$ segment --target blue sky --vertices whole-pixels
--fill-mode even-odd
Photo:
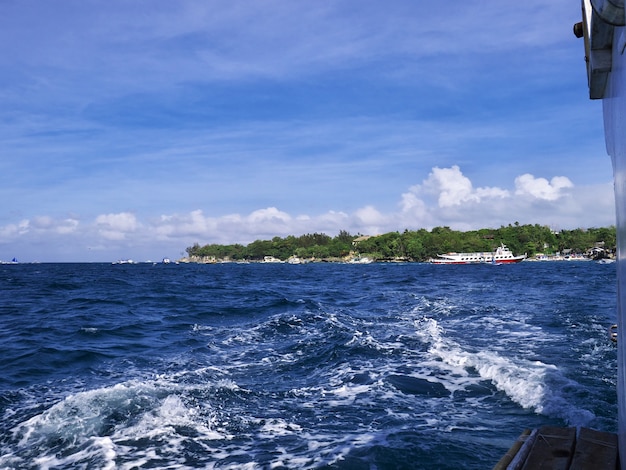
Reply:
[[[444,7],[432,2],[340,0],[329,1],[237,0],[54,1],[0,0],[0,258],[27,261],[110,261],[120,258],[145,259],[177,258],[193,243],[248,243],[255,240],[317,232],[374,234],[447,225],[459,231],[519,223],[545,224],[557,229],[614,225],[611,164],[604,147],[601,102],[588,100],[583,43],[572,34],[572,25],[580,19],[580,2],[573,0],[511,2],[469,0],[448,2]]]

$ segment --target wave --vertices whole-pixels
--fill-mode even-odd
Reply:
[[[227,440],[232,437],[216,420],[209,406],[194,400],[189,387],[181,386],[163,378],[152,381],[132,381],[71,395],[58,402],[46,410],[15,426],[10,432],[12,442],[1,451],[0,468],[25,468],[31,463],[38,468],[67,467],[78,464],[91,468],[115,468],[117,462],[129,459],[128,466],[139,466],[151,459],[153,453],[164,446],[168,454],[178,452],[190,435],[197,440]],[[216,383],[213,389],[236,389],[230,382]],[[128,451],[132,448],[133,452],[131,458]]]
[[[280,466],[294,468],[326,465],[339,460],[357,445],[364,445],[373,438],[368,432],[346,433],[342,425],[334,431],[305,429],[288,413],[274,414],[273,406],[279,406],[279,412],[285,404],[271,405],[278,397],[266,402],[269,408],[247,409],[248,405],[258,399],[258,393],[241,388],[230,379],[212,379],[203,384],[183,384],[187,379],[202,382],[201,378],[214,375],[215,369],[206,369],[143,381],[135,380],[67,396],[47,409],[16,425],[0,442],[0,468],[15,469],[85,468],[130,469],[147,465],[151,467],[253,469]],[[290,392],[282,398],[289,400]],[[308,412],[300,409],[297,414]]]
[[[466,350],[458,343],[445,336],[444,330],[434,318],[422,318],[416,322],[417,335],[429,345],[429,353],[447,365],[455,368],[455,374],[462,370],[464,374],[476,373],[483,379],[490,381],[499,390],[524,409],[531,409],[540,414],[564,420],[570,425],[585,426],[596,416],[590,411],[573,405],[566,395],[568,389],[575,389],[577,384],[563,375],[557,366],[539,361],[515,357],[510,358],[493,351],[485,349],[473,352]]]

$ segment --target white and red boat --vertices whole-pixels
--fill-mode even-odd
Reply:
[[[527,258],[527,254],[516,256],[502,243],[494,252],[483,252],[461,253],[452,252],[445,254],[438,254],[436,258],[431,258],[429,262],[433,264],[482,264],[486,263],[493,264],[506,264],[517,263],[522,261]]]

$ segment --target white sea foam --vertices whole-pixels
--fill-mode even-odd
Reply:
[[[298,424],[290,423],[285,420],[281,418],[274,418],[272,419],[266,420],[262,426],[258,435],[262,438],[271,438],[277,436],[282,436],[289,435],[300,432],[302,429]]]
[[[378,340],[368,332],[355,331],[352,338],[346,343],[346,346],[354,346],[358,345],[360,346],[369,347],[378,351],[386,351],[393,350],[397,348],[401,348],[403,345],[400,343],[394,343],[382,342]]]
[[[95,333],[99,331],[99,329],[94,327],[82,327],[81,330],[82,331],[86,333]]]
[[[116,447],[109,437],[94,437],[87,440],[80,450],[64,458],[58,458],[60,456],[47,454],[34,458],[33,461],[41,470],[45,470],[59,468],[72,468],[79,467],[81,463],[96,460],[98,461],[98,468],[104,470],[111,470],[116,468],[115,459],[117,455]]]
[[[337,399],[327,399],[326,404],[331,407],[343,405],[352,405],[357,400],[360,395],[365,395],[369,391],[370,387],[369,385],[360,385],[342,384],[342,385],[331,390],[328,394],[332,394]]]
[[[197,440],[229,440],[232,436],[222,431],[215,414],[207,404],[186,403],[182,397],[187,391],[188,387],[177,385],[159,377],[156,381],[133,381],[71,395],[15,427],[12,432],[21,448],[44,449],[49,446],[45,443],[59,440],[71,443],[76,451],[61,458],[55,454],[32,455],[41,468],[70,467],[80,462],[98,461],[97,468],[114,468],[116,456],[125,455],[129,442],[140,439],[149,439],[159,443],[159,448],[174,456],[180,452],[182,444],[188,437],[179,433],[179,429],[192,429]],[[226,380],[221,383],[225,388],[238,389],[231,381]],[[149,456],[140,452],[135,455],[139,460],[150,461]],[[12,460],[5,456],[1,461],[2,465]]]
[[[20,437],[19,447],[33,450],[30,460],[43,469],[91,466],[108,469],[116,468],[127,469],[164,462],[177,468],[187,468],[182,457],[191,435],[195,445],[203,449],[210,461],[202,463],[205,468],[250,469],[273,468],[283,466],[294,468],[329,464],[343,458],[356,446],[372,438],[356,433],[348,433],[342,436],[332,433],[312,433],[284,417],[256,418],[251,415],[230,417],[227,410],[214,410],[209,400],[197,401],[188,397],[200,392],[203,397],[212,388],[246,393],[231,379],[223,379],[204,386],[182,385],[180,371],[175,378],[162,374],[153,380],[141,381],[136,380],[68,396],[45,411],[16,426],[13,432]],[[295,453],[277,444],[276,454],[267,465],[244,461],[230,464],[225,461],[238,455],[247,456],[257,446],[252,442],[269,441],[294,436],[306,443],[306,454]],[[337,386],[325,391],[318,389],[311,391],[318,397],[329,394],[338,398],[324,401],[324,406],[328,407],[353,402],[355,397],[367,390],[367,386],[359,385]],[[0,460],[0,467],[19,468],[25,460],[5,454]],[[62,456],[55,453],[48,443],[58,440],[66,441],[72,450]],[[237,436],[250,444],[239,442],[231,448],[228,443],[234,436],[228,430],[238,429]],[[115,413],[121,415],[116,424],[107,430]],[[50,449],[48,453],[36,449]]]
[[[423,341],[429,344],[429,353],[447,365],[456,369],[461,368],[466,371],[474,371],[483,379],[491,381],[497,389],[505,393],[514,401],[524,408],[533,410],[538,413],[560,418],[574,425],[584,425],[595,417],[590,411],[574,407],[562,395],[563,390],[574,385],[572,381],[564,377],[556,366],[538,361],[532,361],[517,357],[505,357],[494,351],[485,349],[474,352],[466,350],[458,343],[445,336],[443,328],[433,318],[424,318],[416,322],[417,334]]]

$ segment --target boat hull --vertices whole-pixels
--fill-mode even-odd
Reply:
[[[493,252],[454,253],[441,254],[437,255],[439,257],[430,259],[430,263],[435,264],[495,264],[511,264],[520,262],[527,258],[526,254],[518,256],[514,256],[512,252],[503,243]]]
[[[438,259],[434,259],[430,260],[431,265],[432,264],[461,265],[476,264],[497,264],[495,265],[504,264],[514,264],[518,263],[522,261],[527,258],[524,256],[520,256],[512,259],[506,259],[498,260],[497,258],[495,262],[490,260],[480,261],[462,261],[454,260]]]
[[[616,338],[618,346],[618,434],[620,454],[626,456],[626,260],[626,57],[623,53],[626,42],[626,28],[622,26],[608,25],[600,21],[592,28],[588,27],[592,10],[587,0],[583,0],[583,10],[588,16],[586,25],[597,37],[602,37],[604,31],[612,32],[604,36],[611,38],[611,61],[603,95],[597,97],[602,98],[606,150],[612,160],[616,209],[617,247],[617,276],[618,280],[617,317],[617,327]],[[598,81],[591,72],[589,77],[590,85]],[[621,470],[626,470],[626,458],[621,458]],[[593,62],[587,66],[593,69]],[[589,54],[593,57],[593,49]]]

